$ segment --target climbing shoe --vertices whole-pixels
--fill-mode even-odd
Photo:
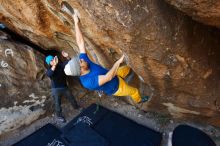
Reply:
[[[58,122],[65,123],[66,121],[66,119],[60,114],[59,113],[56,117],[56,119]]]
[[[148,101],[150,97],[148,96],[142,96],[141,101],[138,103],[142,103]]]

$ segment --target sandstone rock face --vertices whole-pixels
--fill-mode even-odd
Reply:
[[[184,12],[195,20],[199,21],[205,24],[211,25],[220,28],[220,1],[218,0],[164,0],[166,1],[170,4],[174,6],[178,9]]]
[[[126,62],[135,72],[139,77],[137,84],[142,83],[139,87],[141,90],[152,97],[150,101],[142,106],[142,110],[147,110],[158,111],[168,113],[175,118],[198,120],[216,125],[220,125],[220,102],[219,98],[220,92],[219,72],[220,62],[220,53],[219,49],[220,43],[220,31],[214,28],[208,27],[193,21],[188,17],[177,11],[163,1],[159,0],[148,1],[142,0],[136,0],[132,1],[124,0],[117,1],[113,0],[96,0],[92,1],[84,0],[68,0],[67,2],[74,8],[79,11],[82,30],[85,36],[86,46],[91,57],[97,62],[109,68],[115,60],[123,53],[126,55]],[[59,50],[65,50],[72,54],[79,52],[75,42],[73,23],[70,17],[59,9],[61,1],[43,0],[36,1],[32,0],[27,1],[23,0],[14,1],[9,0],[7,1],[2,1],[0,8],[0,20],[11,29],[35,43],[47,49],[55,47]]]
[[[30,47],[26,45],[10,40],[8,35],[1,31],[0,32],[0,95],[1,99],[0,106],[0,135],[5,132],[15,129],[25,124],[29,124],[33,121],[39,118],[39,116],[45,113],[43,109],[49,90],[49,80],[44,77],[45,68],[43,61],[43,56],[35,51]]]

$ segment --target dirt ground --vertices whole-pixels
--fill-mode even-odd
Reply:
[[[98,103],[102,105],[107,108],[117,112],[137,122],[138,123],[151,128],[157,131],[159,131],[163,133],[163,141],[161,145],[162,146],[168,146],[167,142],[168,136],[168,135],[177,125],[182,124],[187,124],[198,128],[202,130],[206,133],[211,136],[218,146],[220,145],[220,128],[214,127],[209,125],[205,125],[198,123],[192,123],[185,121],[179,121],[173,120],[169,118],[166,116],[156,113],[148,112],[144,112],[131,105],[130,105],[116,97],[103,97],[100,102],[98,97],[93,97],[94,95],[89,94],[85,96],[79,101],[79,104],[83,107],[81,108],[85,108],[88,106],[92,103]],[[55,119],[54,115],[49,115],[45,117],[38,120],[27,126],[24,126],[18,129],[4,135],[0,137],[0,146],[9,146],[15,143],[30,134],[38,129],[48,123],[52,123],[58,127],[62,127],[66,125],[65,124],[57,123]],[[78,110],[74,110],[69,103],[67,103],[62,105],[63,107],[63,112],[67,120],[66,124],[67,123],[72,119],[80,113],[80,111]]]

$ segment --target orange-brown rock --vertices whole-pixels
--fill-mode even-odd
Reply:
[[[174,6],[179,10],[183,11],[185,13],[193,18],[193,19],[208,25],[216,26],[216,27],[220,28],[220,1],[218,0],[164,0],[166,1],[170,4]]]
[[[43,55],[37,52],[30,47],[24,44],[16,42],[10,39],[10,36],[0,30],[0,95],[1,99],[0,106],[0,136],[4,133],[15,129],[25,124],[29,124],[40,117],[40,115],[45,113],[44,107],[46,102],[46,97],[48,97],[49,91],[49,80],[44,77],[45,71],[43,60]]]
[[[10,37],[5,32],[0,31],[0,86],[0,98],[5,99],[0,102],[0,107],[7,107],[12,106],[16,103],[19,104],[23,104],[22,102],[27,99],[30,98],[29,95],[33,94],[41,96],[48,94],[49,85],[49,80],[45,78],[45,69],[43,61],[43,55],[37,52],[30,47],[24,44],[18,43],[14,41],[9,39]]]
[[[126,54],[127,62],[139,77],[141,82],[146,84],[145,89],[152,97],[149,103],[144,104],[143,110],[160,111],[171,114],[174,118],[198,120],[216,125],[220,125],[220,102],[219,98],[220,92],[220,69],[220,53],[219,49],[220,43],[220,30],[206,26],[192,20],[189,17],[174,9],[164,1],[158,0],[149,1],[141,0],[136,0],[132,1],[124,0],[117,1],[113,0],[96,0],[92,1],[84,0],[67,0],[69,4],[80,12],[80,19],[82,30],[85,36],[86,46],[89,51],[90,56],[95,60],[106,67],[110,67],[115,60],[123,53]],[[65,50],[72,54],[78,52],[75,41],[73,23],[69,16],[60,10],[60,6],[61,0],[56,1],[48,0],[40,0],[36,1],[32,0],[17,0],[16,2],[12,0],[1,1],[0,12],[0,20],[11,29],[35,43],[46,49],[55,47],[59,50]]]

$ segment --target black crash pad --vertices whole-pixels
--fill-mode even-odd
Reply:
[[[23,139],[17,143],[12,146],[56,146],[58,145],[63,146],[67,146],[64,141],[60,138],[61,132],[61,131],[51,124],[48,124],[44,126],[43,127],[36,131],[32,134]]]
[[[105,138],[104,138],[101,136],[96,132],[89,126],[88,125],[83,123],[79,123],[67,132],[62,135],[63,139],[69,144],[67,145],[74,146],[107,146],[109,145]]]
[[[176,127],[173,133],[172,140],[172,145],[175,146],[216,146],[216,145],[209,136],[202,131],[193,127],[186,125],[178,125],[180,126]]]
[[[48,124],[33,133],[17,143],[12,146],[160,146],[161,141],[162,137],[162,134],[151,129],[141,125],[115,112],[109,110],[101,106],[97,109],[97,104],[93,104],[87,108],[60,130],[54,126],[50,124]]]
[[[105,138],[108,142],[110,146],[160,146],[162,137],[162,134],[151,129],[147,127],[141,125],[115,112],[109,110],[101,106],[100,105],[97,111],[97,106],[96,104],[92,104],[91,106],[86,109],[80,114],[66,125],[62,130],[65,133],[69,133],[67,132],[72,130],[77,124],[82,123],[86,124],[89,126],[101,136]]]

